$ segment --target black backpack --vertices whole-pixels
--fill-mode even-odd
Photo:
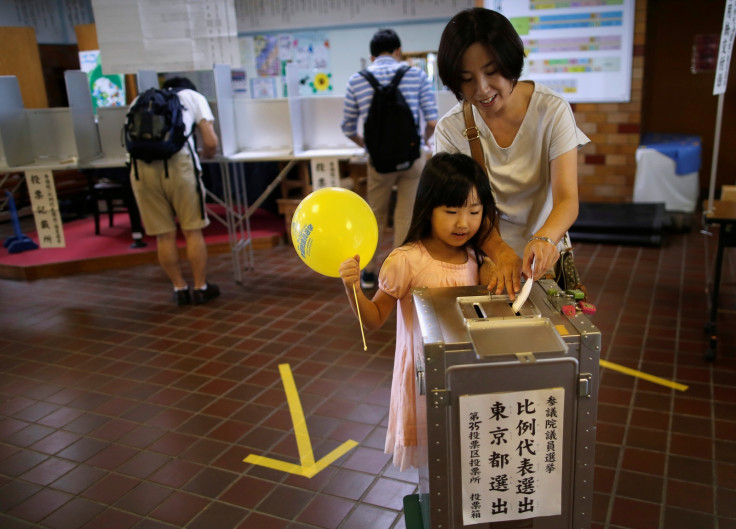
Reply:
[[[387,173],[407,169],[420,155],[421,140],[411,110],[398,86],[403,76],[411,67],[404,65],[398,69],[389,85],[382,86],[368,70],[358,72],[374,87],[374,94],[364,126],[364,141],[372,164],[379,173]]]
[[[133,161],[140,160],[149,163],[155,160],[167,160],[176,153],[183,148],[189,136],[184,134],[185,126],[183,119],[183,108],[176,90],[150,88],[141,94],[127,113],[124,126],[125,146]]]

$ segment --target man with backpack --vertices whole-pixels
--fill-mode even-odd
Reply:
[[[202,156],[207,157],[215,156],[218,145],[218,138],[213,127],[214,117],[206,98],[196,91],[195,85],[183,76],[166,80],[161,90],[151,89],[139,95],[133,103],[126,118],[125,131],[126,146],[131,158],[131,183],[146,233],[156,237],[159,263],[173,284],[173,298],[177,306],[206,303],[219,295],[219,288],[206,280],[207,247],[201,230],[210,223],[205,208],[205,190],[200,177],[202,169],[196,147],[194,128],[198,127],[202,142]],[[193,277],[192,291],[182,274],[177,245],[177,219],[185,239],[187,256]]]
[[[378,247],[380,251],[383,232],[387,226],[392,190],[397,187],[396,203],[393,213],[394,247],[402,244],[409,227],[418,181],[426,160],[421,150],[422,140],[419,134],[420,110],[425,122],[423,140],[428,140],[432,135],[438,119],[438,111],[435,93],[425,71],[401,63],[401,40],[392,29],[381,29],[374,34],[370,46],[372,64],[366,69],[352,75],[348,80],[343,113],[342,130],[347,137],[360,146],[366,148],[369,155],[367,175],[367,199],[377,219],[379,234]],[[361,288],[368,289],[376,287],[376,274],[381,260],[375,256],[366,266],[361,275]],[[363,134],[358,131],[358,123],[361,118],[365,120]]]

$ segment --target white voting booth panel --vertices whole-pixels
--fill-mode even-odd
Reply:
[[[676,164],[674,160],[654,149],[646,147],[639,147],[636,152],[637,167],[634,188],[634,202],[644,203],[659,202],[665,202],[665,210],[691,213],[695,210],[699,193],[699,178],[698,171],[680,175],[675,172]]]
[[[237,153],[261,151],[289,154],[293,153],[291,122],[288,99],[253,99],[237,98],[233,100],[235,119],[236,148]]]
[[[315,96],[313,97],[300,97],[291,99],[292,119],[294,129],[295,153],[318,150],[348,150],[355,151],[357,146],[343,134],[341,127],[344,99],[340,96]]]
[[[72,119],[73,135],[76,147],[77,156],[79,160],[88,160],[96,158],[102,155],[99,137],[95,122],[95,113],[90,94],[89,80],[86,73],[78,70],[69,70],[64,73],[65,82]]]
[[[123,144],[123,140],[122,131],[126,115],[128,111],[128,107],[101,107],[97,109],[97,122],[102,151],[106,157],[125,159],[127,152]]]
[[[27,109],[26,113],[34,161],[40,161],[46,159],[54,159],[63,160],[77,157],[77,149],[73,133],[72,115],[70,108],[45,108],[41,109]]]
[[[74,121],[71,108],[55,108],[25,109],[17,80],[14,76],[2,76],[0,80],[0,139],[3,145],[4,163],[11,167],[16,167],[64,162],[76,159],[78,154],[74,130]]]
[[[0,76],[0,142],[2,146],[3,157],[2,161],[3,165],[14,166],[33,162],[33,156],[28,128],[28,124],[18,81],[15,76]]]

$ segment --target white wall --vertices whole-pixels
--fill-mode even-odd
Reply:
[[[380,28],[389,27],[397,32],[402,42],[402,48],[404,52],[436,52],[439,44],[441,34],[446,24],[445,22],[435,22],[431,23],[395,24],[387,26],[345,29],[336,29],[328,32],[330,44],[330,56],[332,72],[332,82],[334,94],[344,95],[347,82],[351,75],[370,63],[370,41],[374,33]],[[360,63],[362,58],[366,64]]]

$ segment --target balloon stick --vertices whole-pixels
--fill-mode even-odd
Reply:
[[[362,338],[363,339],[364,351],[366,351],[367,347],[365,337],[362,321],[360,313],[358,301],[357,294],[355,287],[355,284],[353,284],[353,288],[356,305],[356,309],[358,317],[361,330]]]

